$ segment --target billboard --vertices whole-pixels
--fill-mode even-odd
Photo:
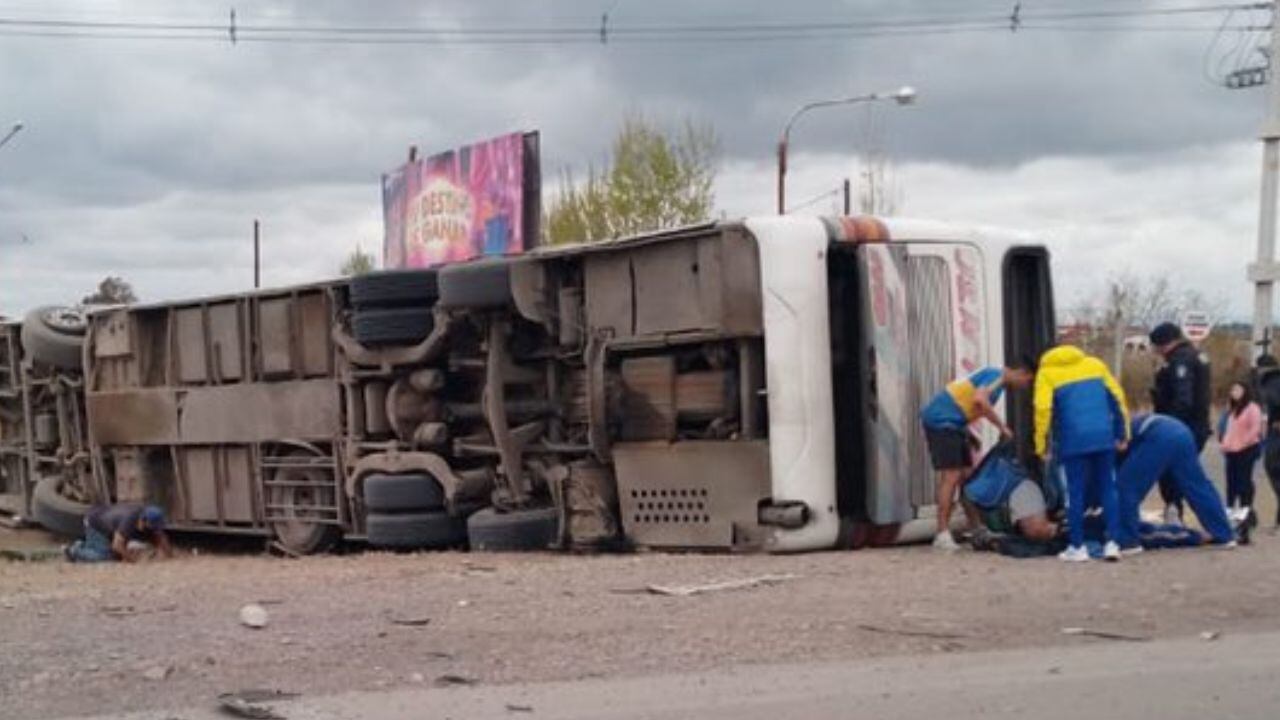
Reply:
[[[412,156],[406,164],[382,177],[384,220],[383,268],[425,267],[487,255],[519,252],[537,245],[540,222],[540,170],[537,132],[509,134],[422,159]]]

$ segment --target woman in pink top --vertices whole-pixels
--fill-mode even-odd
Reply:
[[[1253,401],[1251,391],[1243,382],[1234,382],[1229,391],[1229,406],[1225,416],[1225,425],[1222,429],[1220,441],[1225,458],[1227,482],[1227,506],[1252,510],[1255,491],[1253,476],[1255,466],[1260,454],[1264,426],[1261,408]]]

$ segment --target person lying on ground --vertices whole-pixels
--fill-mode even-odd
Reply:
[[[1233,547],[1236,543],[1236,533],[1227,514],[1222,497],[1207,476],[1199,460],[1198,441],[1190,429],[1176,418],[1154,413],[1137,415],[1132,419],[1130,447],[1119,467],[1118,479],[1121,517],[1119,541],[1125,553],[1140,552],[1142,548],[1139,524],[1139,507],[1146,496],[1162,476],[1168,475],[1179,493],[1195,513],[1212,544]]]
[[[1035,481],[1016,458],[1016,449],[1011,442],[1005,441],[994,447],[976,468],[961,492],[961,499],[969,516],[978,516],[984,521],[981,529],[1002,534],[1013,533],[1031,542],[1049,543],[1059,536],[1059,525],[1051,518],[1047,498],[1040,484]],[[976,532],[974,546],[983,545],[983,532]]]
[[[995,409],[1006,387],[1027,388],[1035,377],[1032,361],[1025,360],[1013,367],[1003,368],[986,367],[951,382],[933,397],[920,413],[920,420],[924,430],[933,466],[939,474],[936,492],[937,506],[935,548],[950,551],[959,548],[949,529],[956,492],[967,478],[973,463],[970,427],[984,418],[993,424],[1006,439],[1013,434]],[[969,516],[970,524],[976,526],[981,519]]]
[[[165,557],[172,557],[172,548],[165,530],[165,515],[161,509],[153,505],[124,503],[108,506],[95,506],[87,512],[84,519],[85,537],[66,547],[65,553],[68,560],[74,562],[108,562],[113,561],[136,562],[143,552],[136,547],[136,543],[150,543]]]

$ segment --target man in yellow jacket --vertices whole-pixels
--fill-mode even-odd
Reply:
[[[1101,497],[1107,531],[1103,554],[1106,560],[1118,560],[1121,552],[1116,540],[1122,535],[1115,471],[1115,454],[1127,447],[1129,436],[1128,414],[1124,392],[1103,363],[1074,346],[1062,345],[1049,350],[1041,357],[1034,387],[1036,453],[1042,458],[1053,457],[1065,478],[1068,491],[1068,515],[1069,547],[1059,556],[1062,560],[1076,562],[1091,559],[1084,545],[1083,521],[1086,497]]]

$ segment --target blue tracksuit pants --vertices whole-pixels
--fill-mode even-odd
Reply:
[[[1098,452],[1061,458],[1059,466],[1065,476],[1068,493],[1067,509],[1069,541],[1072,547],[1084,547],[1084,515],[1087,497],[1095,497],[1100,500],[1105,518],[1108,539],[1116,540],[1122,532],[1120,525],[1120,509],[1116,483],[1114,451],[1107,450]]]
[[[1188,431],[1174,423],[1156,423],[1134,439],[1127,457],[1119,468],[1118,477],[1122,522],[1120,545],[1127,547],[1139,544],[1139,506],[1159,478],[1167,473],[1196,515],[1204,529],[1216,543],[1225,543],[1234,539],[1234,532],[1227,516],[1222,498],[1203,470],[1194,439]]]

